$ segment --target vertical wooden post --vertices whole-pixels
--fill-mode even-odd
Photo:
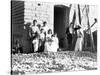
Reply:
[[[88,26],[90,29],[89,29],[91,40],[92,51],[94,51],[95,50],[93,37],[91,30],[91,28],[89,21],[89,15],[88,17],[89,13],[89,6],[87,6],[87,14],[88,22]]]

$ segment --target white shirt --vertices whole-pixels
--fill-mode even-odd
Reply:
[[[44,33],[40,33],[40,39],[43,40],[45,39],[45,34]]]
[[[33,33],[37,32],[40,33],[39,28],[36,26],[31,26],[32,30]]]
[[[51,38],[52,34],[48,34],[47,33],[46,38]]]
[[[45,31],[43,32],[46,32],[46,35],[48,30],[47,26],[41,28]]]

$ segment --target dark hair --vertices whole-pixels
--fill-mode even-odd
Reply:
[[[40,28],[42,26],[39,24],[36,25]]]
[[[66,34],[67,34],[71,33],[69,31],[69,27],[67,27],[66,30]]]
[[[69,23],[72,24],[73,24],[73,22]]]
[[[52,30],[50,28],[48,31],[49,34],[50,30],[52,34]]]
[[[37,22],[36,18],[34,21],[33,19],[33,23]]]
[[[43,24],[47,24],[46,20],[45,22],[44,20]]]
[[[53,37],[56,35],[52,34],[52,38]]]
[[[40,29],[40,31],[44,30],[45,29]]]
[[[77,25],[78,26],[73,29],[75,30],[81,29],[81,26]]]
[[[73,24],[75,23],[71,22],[69,27],[71,27],[71,25],[73,25],[72,28],[74,25]]]

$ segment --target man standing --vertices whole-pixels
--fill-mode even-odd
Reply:
[[[34,50],[34,52],[37,52],[38,50],[39,38],[38,36],[40,32],[39,29],[36,24],[37,24],[37,20],[33,20],[33,25],[30,26],[31,30],[32,30],[31,33],[32,42]]]
[[[32,28],[32,34],[34,37],[36,32],[39,33],[40,33],[39,29],[37,25],[37,20],[33,20],[33,24],[31,25],[30,26],[31,30]]]

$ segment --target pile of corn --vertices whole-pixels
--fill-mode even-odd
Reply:
[[[22,75],[26,75],[32,73],[32,74],[36,73],[34,74],[39,73],[45,73],[49,72],[47,73],[54,72],[61,72],[72,71],[87,70],[96,70],[97,68],[97,63],[96,54],[91,53],[87,52],[74,52],[69,51],[65,52],[59,52],[55,53],[53,52],[39,53],[23,54],[18,54],[12,55],[12,72],[11,70],[12,75],[18,74],[17,75],[21,74]]]

